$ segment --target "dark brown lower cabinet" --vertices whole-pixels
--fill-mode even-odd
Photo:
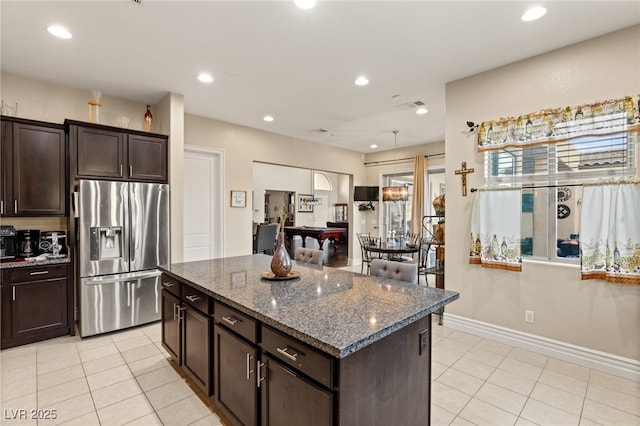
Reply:
[[[181,364],[183,370],[211,396],[212,400],[234,425],[257,426],[303,425],[308,426],[350,425],[430,425],[431,314],[427,315],[342,358],[337,358],[263,322],[247,313],[219,301],[184,282],[166,282],[163,277],[163,344]]]
[[[1,345],[2,349],[47,339],[73,333],[73,323],[71,315],[72,297],[68,276],[68,265],[48,265],[40,267],[29,267],[10,269],[2,271],[2,336]]]
[[[207,395],[211,394],[211,353],[210,349],[211,337],[210,297],[200,292],[196,295],[192,289],[163,274],[162,281],[162,344],[176,362]]]
[[[166,290],[162,290],[162,340],[163,346],[170,354],[174,358],[178,364],[181,364],[181,323],[179,319],[178,309],[180,308],[181,300]]]
[[[208,395],[210,391],[210,318],[189,305],[186,305],[181,308],[181,317],[183,324],[182,351],[182,364],[185,371]]]
[[[216,402],[221,406],[241,424],[246,426],[257,424],[257,382],[256,369],[258,356],[256,347],[246,342],[217,324],[214,327],[214,345],[215,350],[214,365],[215,388]]]
[[[333,398],[332,394],[321,388],[268,355],[263,355],[262,360],[264,364],[261,374],[265,377],[261,384],[261,424],[270,426],[283,425],[329,426],[333,424]]]

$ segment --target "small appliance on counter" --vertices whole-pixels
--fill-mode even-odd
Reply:
[[[43,231],[41,233],[39,247],[40,252],[48,255],[48,258],[64,257],[68,254],[68,249],[66,243],[66,235],[65,231]]]
[[[20,257],[27,258],[34,257],[39,255],[40,234],[40,230],[18,230],[16,239],[17,251],[17,256]]]
[[[0,259],[4,260],[7,259],[15,259],[16,255],[16,229],[12,226],[6,225],[2,225],[0,228]]]

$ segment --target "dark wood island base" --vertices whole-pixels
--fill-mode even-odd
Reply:
[[[431,310],[414,315],[405,323],[381,329],[378,323],[388,321],[388,312],[374,309],[366,318],[370,331],[364,339],[349,340],[349,346],[331,345],[332,338],[341,339],[334,317],[313,325],[326,324],[328,330],[316,332],[316,336],[331,336],[318,342],[302,320],[299,328],[291,328],[291,311],[297,309],[296,297],[304,304],[315,304],[315,314],[321,315],[324,303],[337,301],[326,298],[366,298],[361,301],[369,309],[389,303],[397,310],[399,300],[413,302],[407,295],[411,288],[394,288],[391,280],[376,280],[366,276],[325,268],[317,275],[317,269],[303,270],[301,280],[283,286],[250,279],[262,269],[248,273],[245,287],[238,290],[233,288],[236,265],[223,259],[163,267],[162,316],[162,342],[177,366],[201,391],[233,425],[430,425],[431,349]],[[457,293],[426,289],[442,296],[433,306],[433,310],[457,298]],[[269,256],[256,255],[238,258],[249,267],[268,262]],[[203,276],[199,266],[213,272],[220,281],[212,285],[198,282]],[[317,279],[334,282],[333,287],[352,287],[330,293],[332,287],[320,288]],[[251,296],[250,307],[239,300]]]

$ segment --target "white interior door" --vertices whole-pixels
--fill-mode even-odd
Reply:
[[[184,158],[184,262],[223,257],[222,213],[222,190],[223,186],[221,165],[222,161],[222,152],[213,150],[186,146]]]

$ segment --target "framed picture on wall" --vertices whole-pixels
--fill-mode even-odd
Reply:
[[[312,195],[304,194],[299,194],[298,197],[298,212],[313,212],[313,205],[310,200],[314,199]]]
[[[230,206],[233,207],[239,207],[241,208],[246,207],[246,191],[231,190],[230,202]]]

